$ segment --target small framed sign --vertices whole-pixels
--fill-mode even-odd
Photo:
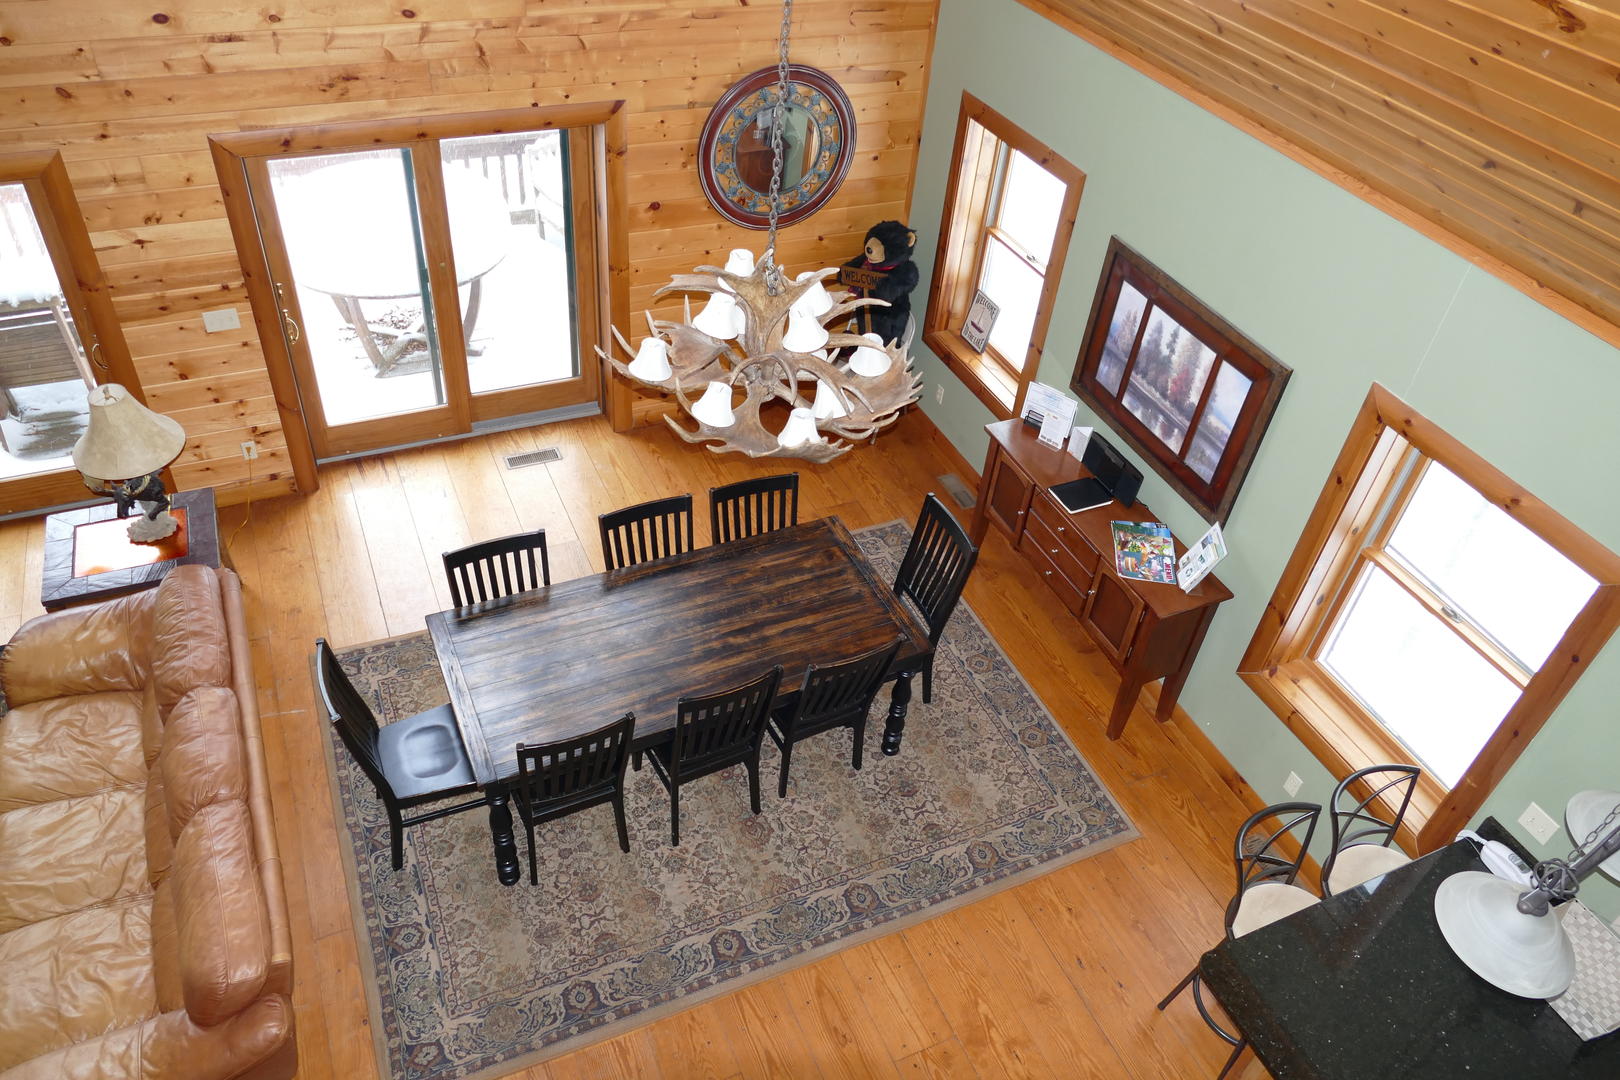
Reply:
[[[999,306],[982,291],[976,291],[973,301],[968,311],[962,330],[962,338],[975,350],[981,352],[985,349],[992,328],[999,313]]]
[[[887,277],[886,273],[868,269],[844,266],[839,268],[838,283],[847,286],[864,290],[869,292],[878,288]]]

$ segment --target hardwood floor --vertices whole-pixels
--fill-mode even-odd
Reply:
[[[1139,706],[1120,741],[1107,742],[1102,727],[1118,678],[1027,565],[992,531],[965,596],[1140,829],[1142,838],[926,922],[515,1074],[525,1080],[625,1077],[689,1080],[740,1077],[1082,1077],[1178,1080],[1214,1076],[1229,1048],[1205,1028],[1185,994],[1160,1014],[1153,1005],[1219,937],[1222,909],[1232,889],[1229,838],[1248,811],[1175,723],[1159,725]],[[709,486],[785,468],[688,447],[661,426],[618,437],[597,417],[340,464],[323,469],[321,491],[224,511],[220,527],[244,584],[295,942],[301,1078],[376,1078],[363,986],[312,705],[308,655],[316,635],[342,646],[422,629],[425,615],[450,605],[438,555],[473,540],[543,526],[547,531],[554,581],[601,570],[596,514],[663,494],[692,491],[701,505]],[[925,417],[913,413],[868,447],[829,465],[801,467],[801,517],[838,514],[851,529],[914,515],[938,476],[957,468]],[[37,520],[0,524],[0,641],[38,608],[42,525]],[[507,471],[502,456],[547,445],[563,451],[557,463]],[[919,696],[909,723],[929,722]],[[699,543],[707,543],[707,514],[699,513]]]

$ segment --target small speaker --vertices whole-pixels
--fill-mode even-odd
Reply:
[[[1119,503],[1124,507],[1132,506],[1141,486],[1143,479],[1142,473],[1125,461],[1124,469],[1113,488],[1113,494]]]
[[[1142,474],[1124,458],[1122,454],[1097,432],[1093,432],[1082,458],[1082,465],[1093,474],[1123,506],[1128,507],[1133,504],[1142,482]]]

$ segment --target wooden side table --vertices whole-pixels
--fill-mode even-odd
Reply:
[[[1119,737],[1142,687],[1156,678],[1166,680],[1154,714],[1160,722],[1169,718],[1219,604],[1233,595],[1213,574],[1187,594],[1175,585],[1134,580],[1115,573],[1110,521],[1156,521],[1143,502],[1126,508],[1116,503],[1071,515],[1049,491],[1051,486],[1090,475],[1070,453],[1040,444],[1034,429],[1016,419],[986,425],[991,439],[969,536],[980,545],[990,524],[1005,534],[1018,553],[1033,565],[1122,677],[1105,732],[1111,740]],[[1178,540],[1177,557],[1186,550]]]
[[[109,502],[51,514],[46,517],[41,600],[47,612],[99,601],[155,586],[173,567],[194,563],[220,568],[223,549],[219,539],[214,494],[211,487],[172,494],[173,512],[181,524],[178,531],[158,544],[134,544],[127,539],[128,519],[117,519],[116,504]]]

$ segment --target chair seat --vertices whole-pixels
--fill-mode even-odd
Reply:
[[[1410,857],[1397,848],[1378,845],[1361,844],[1348,847],[1338,853],[1326,882],[1328,891],[1333,894],[1341,893],[1410,862]]]
[[[406,799],[473,786],[475,779],[461,740],[453,711],[448,704],[379,728],[378,753],[382,770],[399,798]]]
[[[1298,886],[1272,882],[1252,886],[1242,894],[1237,912],[1231,923],[1231,933],[1235,939],[1320,902],[1317,896]]]

